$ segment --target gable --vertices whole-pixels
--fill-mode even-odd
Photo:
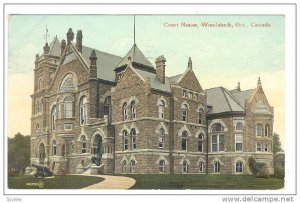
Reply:
[[[250,107],[250,109],[253,113],[254,111],[258,113],[259,112],[264,112],[269,111],[271,112],[272,107],[270,105],[268,101],[262,88],[261,87],[257,87],[254,91],[253,93],[248,100],[247,104],[248,103]]]
[[[199,82],[192,69],[188,68],[186,71],[179,80],[178,84],[182,87],[184,88],[198,92],[202,92],[203,91],[202,87],[201,87]]]

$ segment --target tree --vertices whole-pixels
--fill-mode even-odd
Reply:
[[[275,155],[276,153],[281,151],[282,150],[281,145],[279,134],[278,134],[274,132],[273,137],[273,154]]]
[[[30,165],[30,136],[25,136],[19,133],[12,138],[8,138],[8,168],[17,170],[17,172],[24,171],[26,167]]]

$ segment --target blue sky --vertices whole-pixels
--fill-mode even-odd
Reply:
[[[136,44],[153,65],[155,58],[163,54],[167,60],[166,74],[170,76],[183,73],[187,66],[188,57],[192,57],[193,63],[193,69],[198,78],[201,85],[205,89],[217,86],[223,86],[229,89],[234,89],[240,80],[242,90],[256,87],[257,77],[261,77],[264,90],[268,97],[270,102],[275,108],[274,130],[284,135],[284,41],[285,21],[284,16],[243,16],[239,15],[233,16],[170,15],[136,15]],[[16,15],[11,15],[8,20],[9,56],[8,72],[9,96],[9,137],[18,132],[26,134],[30,133],[31,100],[29,95],[33,93],[33,73],[35,54],[42,53],[42,48],[45,43],[44,35],[47,24],[51,41],[57,34],[58,40],[65,39],[67,30],[71,27],[75,34],[78,29],[83,30],[83,44],[97,49],[106,52],[121,56],[125,56],[133,44],[133,16],[128,15]],[[196,28],[180,27],[164,27],[165,23],[173,24],[182,22],[199,24],[203,22],[213,23],[243,23],[249,27],[217,28],[205,28],[200,26]],[[260,24],[269,23],[271,27],[251,27],[252,23]],[[23,110],[17,109],[20,98],[26,108]],[[21,84],[25,88],[21,90],[16,84]],[[16,122],[19,118],[26,118]]]

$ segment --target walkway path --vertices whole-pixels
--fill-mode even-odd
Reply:
[[[88,186],[82,189],[128,189],[134,185],[136,181],[132,178],[121,176],[100,175],[83,175],[85,176],[91,176],[100,177],[104,179],[104,180],[98,183]],[[77,175],[81,175],[83,174],[75,174]]]

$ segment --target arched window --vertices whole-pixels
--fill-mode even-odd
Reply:
[[[159,103],[159,117],[160,119],[164,119],[164,112],[165,104],[163,100],[160,100]]]
[[[132,150],[136,149],[136,144],[137,146],[136,141],[136,130],[135,129],[131,129],[131,133],[130,131],[131,137],[131,144]]]
[[[221,125],[223,124],[217,123],[215,123],[212,127],[212,132],[222,132],[224,129],[225,128]]]
[[[182,172],[184,173],[188,173],[188,162],[187,161],[183,161],[183,165]]]
[[[242,131],[243,129],[243,124],[240,122],[239,121],[236,125],[236,131]]]
[[[270,137],[271,132],[270,131],[270,126],[271,125],[267,124],[265,126],[265,137]]]
[[[220,171],[220,163],[221,162],[218,161],[214,162],[214,171],[215,173],[219,173]]]
[[[81,139],[81,153],[86,153],[87,151],[86,139],[85,135],[82,135],[80,141]]]
[[[57,153],[57,149],[56,140],[53,140],[52,143],[52,154],[54,157]]]
[[[137,163],[133,160],[131,160],[130,165],[130,172],[133,173],[135,172],[136,164]]]
[[[165,172],[165,161],[164,160],[160,160],[159,163],[159,172]]]
[[[64,116],[65,118],[69,118],[73,117],[73,101],[71,100],[74,100],[70,97],[66,97],[64,100]]]
[[[183,104],[182,107],[182,121],[188,121],[188,106],[185,104]]]
[[[127,103],[124,103],[122,109],[122,119],[123,121],[127,120]]]
[[[39,90],[43,88],[43,82],[42,78],[40,78],[38,84],[38,88]]]
[[[243,162],[239,161],[236,163],[236,173],[242,173],[243,171]]]
[[[56,128],[56,121],[57,117],[56,110],[56,106],[54,106],[52,107],[51,116],[51,122],[52,130],[55,130]]]
[[[82,98],[81,96],[80,103],[80,125],[83,125],[87,123],[87,99],[84,95]]]
[[[181,147],[182,145],[182,150],[187,150],[187,140],[188,134],[185,130],[182,134],[182,140]]]
[[[204,110],[201,108],[199,108],[198,115],[198,123],[200,124],[204,124]]]
[[[35,105],[35,114],[39,113],[39,108],[40,110],[39,105],[39,100],[36,100]]]
[[[63,157],[65,157],[66,152],[65,145],[66,144],[62,145],[62,147],[61,152]]]
[[[136,119],[136,105],[135,101],[132,101],[130,105],[131,109],[131,119]]]
[[[40,131],[40,127],[38,122],[36,125],[36,133],[37,135]]]
[[[261,124],[257,124],[256,127],[256,136],[263,136],[263,125]]]
[[[127,169],[127,163],[125,159],[122,163],[122,173],[126,173]]]
[[[42,112],[43,110],[43,103],[41,98],[39,101],[38,108],[38,112]]]
[[[164,130],[162,127],[159,131],[159,148],[162,149],[164,148],[164,133],[165,135]]]
[[[199,170],[200,172],[204,172],[204,163],[205,162],[201,161],[199,163]]]
[[[204,136],[202,133],[198,135],[198,150],[199,152],[203,152],[203,142]]]
[[[128,150],[128,133],[125,129],[123,132],[123,148],[124,150]]]
[[[107,115],[108,116],[108,120],[110,123],[111,119],[111,97],[110,96],[106,97],[106,98],[104,102],[104,115]]]

